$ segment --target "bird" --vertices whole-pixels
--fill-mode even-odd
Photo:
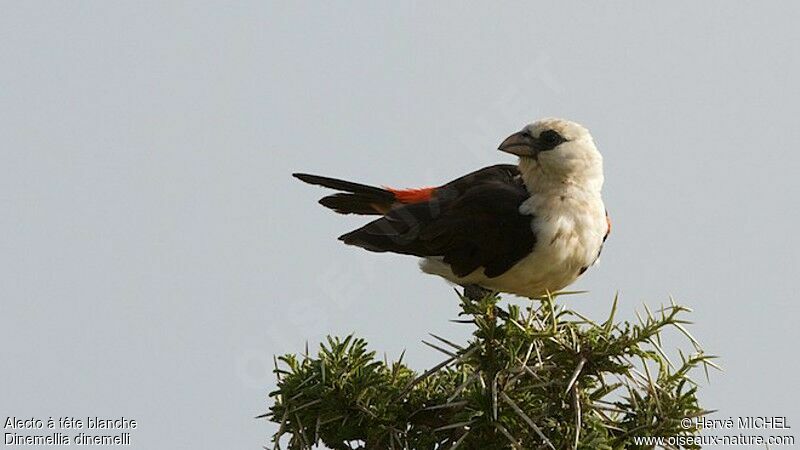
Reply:
[[[339,191],[318,200],[320,204],[340,214],[379,216],[363,226],[339,237],[344,243],[373,252],[387,252],[420,257],[420,267],[423,272],[441,277],[472,292],[506,293],[523,297],[536,298],[558,292],[572,283],[597,261],[611,229],[611,222],[602,198],[603,175],[603,159],[589,131],[578,123],[558,118],[543,118],[527,125],[501,142],[497,150],[517,156],[518,164],[498,164],[480,169],[438,186],[407,189],[368,185],[306,173],[293,173],[295,177],[303,182]]]

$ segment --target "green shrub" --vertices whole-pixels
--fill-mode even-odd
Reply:
[[[489,295],[479,301],[461,297],[462,321],[475,327],[472,340],[462,346],[432,334],[436,343],[426,343],[448,356],[443,362],[419,375],[399,361],[390,364],[376,359],[364,340],[350,336],[343,339],[329,337],[316,356],[281,356],[275,366],[279,387],[269,395],[275,400],[265,416],[280,426],[273,439],[275,448],[308,449],[321,444],[331,449],[518,449],[549,448],[622,449],[635,448],[633,436],[684,436],[696,431],[681,426],[680,419],[697,417],[707,413],[697,402],[697,385],[687,376],[693,368],[715,366],[684,327],[687,308],[674,304],[647,313],[634,324],[614,321],[617,302],[615,298],[610,316],[602,323],[594,322],[576,312],[556,307],[553,295],[533,302],[525,309],[513,304],[506,307],[498,306],[499,296]],[[661,332],[670,326],[682,332],[694,348],[691,355],[680,354],[680,361],[670,361],[661,344]]]

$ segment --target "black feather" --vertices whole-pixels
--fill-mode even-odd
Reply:
[[[394,206],[385,216],[339,238],[347,244],[354,245],[376,252],[390,252],[427,257],[440,257],[449,265],[457,276],[464,276],[482,267],[486,276],[491,278],[501,275],[532,251],[536,243],[535,235],[531,227],[533,217],[519,213],[519,206],[529,195],[514,166],[500,165],[486,168],[460,178],[437,189],[437,195],[426,202]]]
[[[295,173],[293,176],[307,183],[346,192],[371,195],[377,198],[381,198],[386,201],[394,201],[394,194],[388,190],[377,187],[322,176],[300,173]]]
[[[371,215],[382,214],[389,210],[395,201],[395,195],[390,191],[380,188],[333,178],[301,173],[296,173],[292,175],[304,182],[345,192],[324,197],[318,203],[341,214],[358,214]]]
[[[320,204],[341,214],[379,215],[383,215],[388,207],[382,202],[378,202],[373,198],[362,194],[340,193],[327,196],[319,200]]]

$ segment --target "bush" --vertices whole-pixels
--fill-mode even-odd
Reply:
[[[280,426],[273,439],[275,449],[283,442],[291,449],[309,449],[321,443],[331,449],[491,449],[572,448],[603,449],[636,448],[634,436],[687,436],[696,430],[682,428],[680,420],[706,414],[697,401],[697,386],[688,376],[693,368],[714,366],[710,356],[704,354],[696,340],[686,331],[684,316],[688,309],[673,303],[652,313],[645,307],[646,313],[636,324],[615,322],[616,298],[608,319],[598,324],[576,312],[555,307],[555,295],[540,299],[523,310],[518,305],[498,306],[499,296],[489,295],[477,301],[461,297],[461,321],[475,327],[472,340],[462,346],[432,334],[437,343],[426,343],[447,355],[447,359],[419,376],[400,361],[389,363],[377,360],[364,340],[350,336],[343,339],[329,337],[316,356],[284,355],[276,360],[277,390],[269,395],[275,399],[266,417]],[[661,332],[671,326],[682,332],[694,348],[691,355],[680,354],[680,362],[674,364],[661,347]]]

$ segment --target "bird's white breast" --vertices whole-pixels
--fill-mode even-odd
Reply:
[[[532,229],[536,237],[535,249],[502,275],[490,279],[479,269],[464,277],[456,277],[440,259],[428,259],[421,264],[424,271],[436,274],[461,285],[477,284],[490,289],[529,297],[533,297],[560,290],[575,281],[582,272],[596,261],[608,228],[604,204],[600,196],[584,192],[561,192],[555,195],[546,193],[534,194],[520,206],[520,213],[530,216]]]
[[[532,253],[520,261],[505,274],[495,281],[488,279],[484,283],[495,284],[509,292],[527,296],[536,296],[562,289],[576,280],[581,273],[596,261],[608,228],[604,205],[599,195],[534,195],[520,206],[520,213],[533,215],[532,226],[537,240]]]

